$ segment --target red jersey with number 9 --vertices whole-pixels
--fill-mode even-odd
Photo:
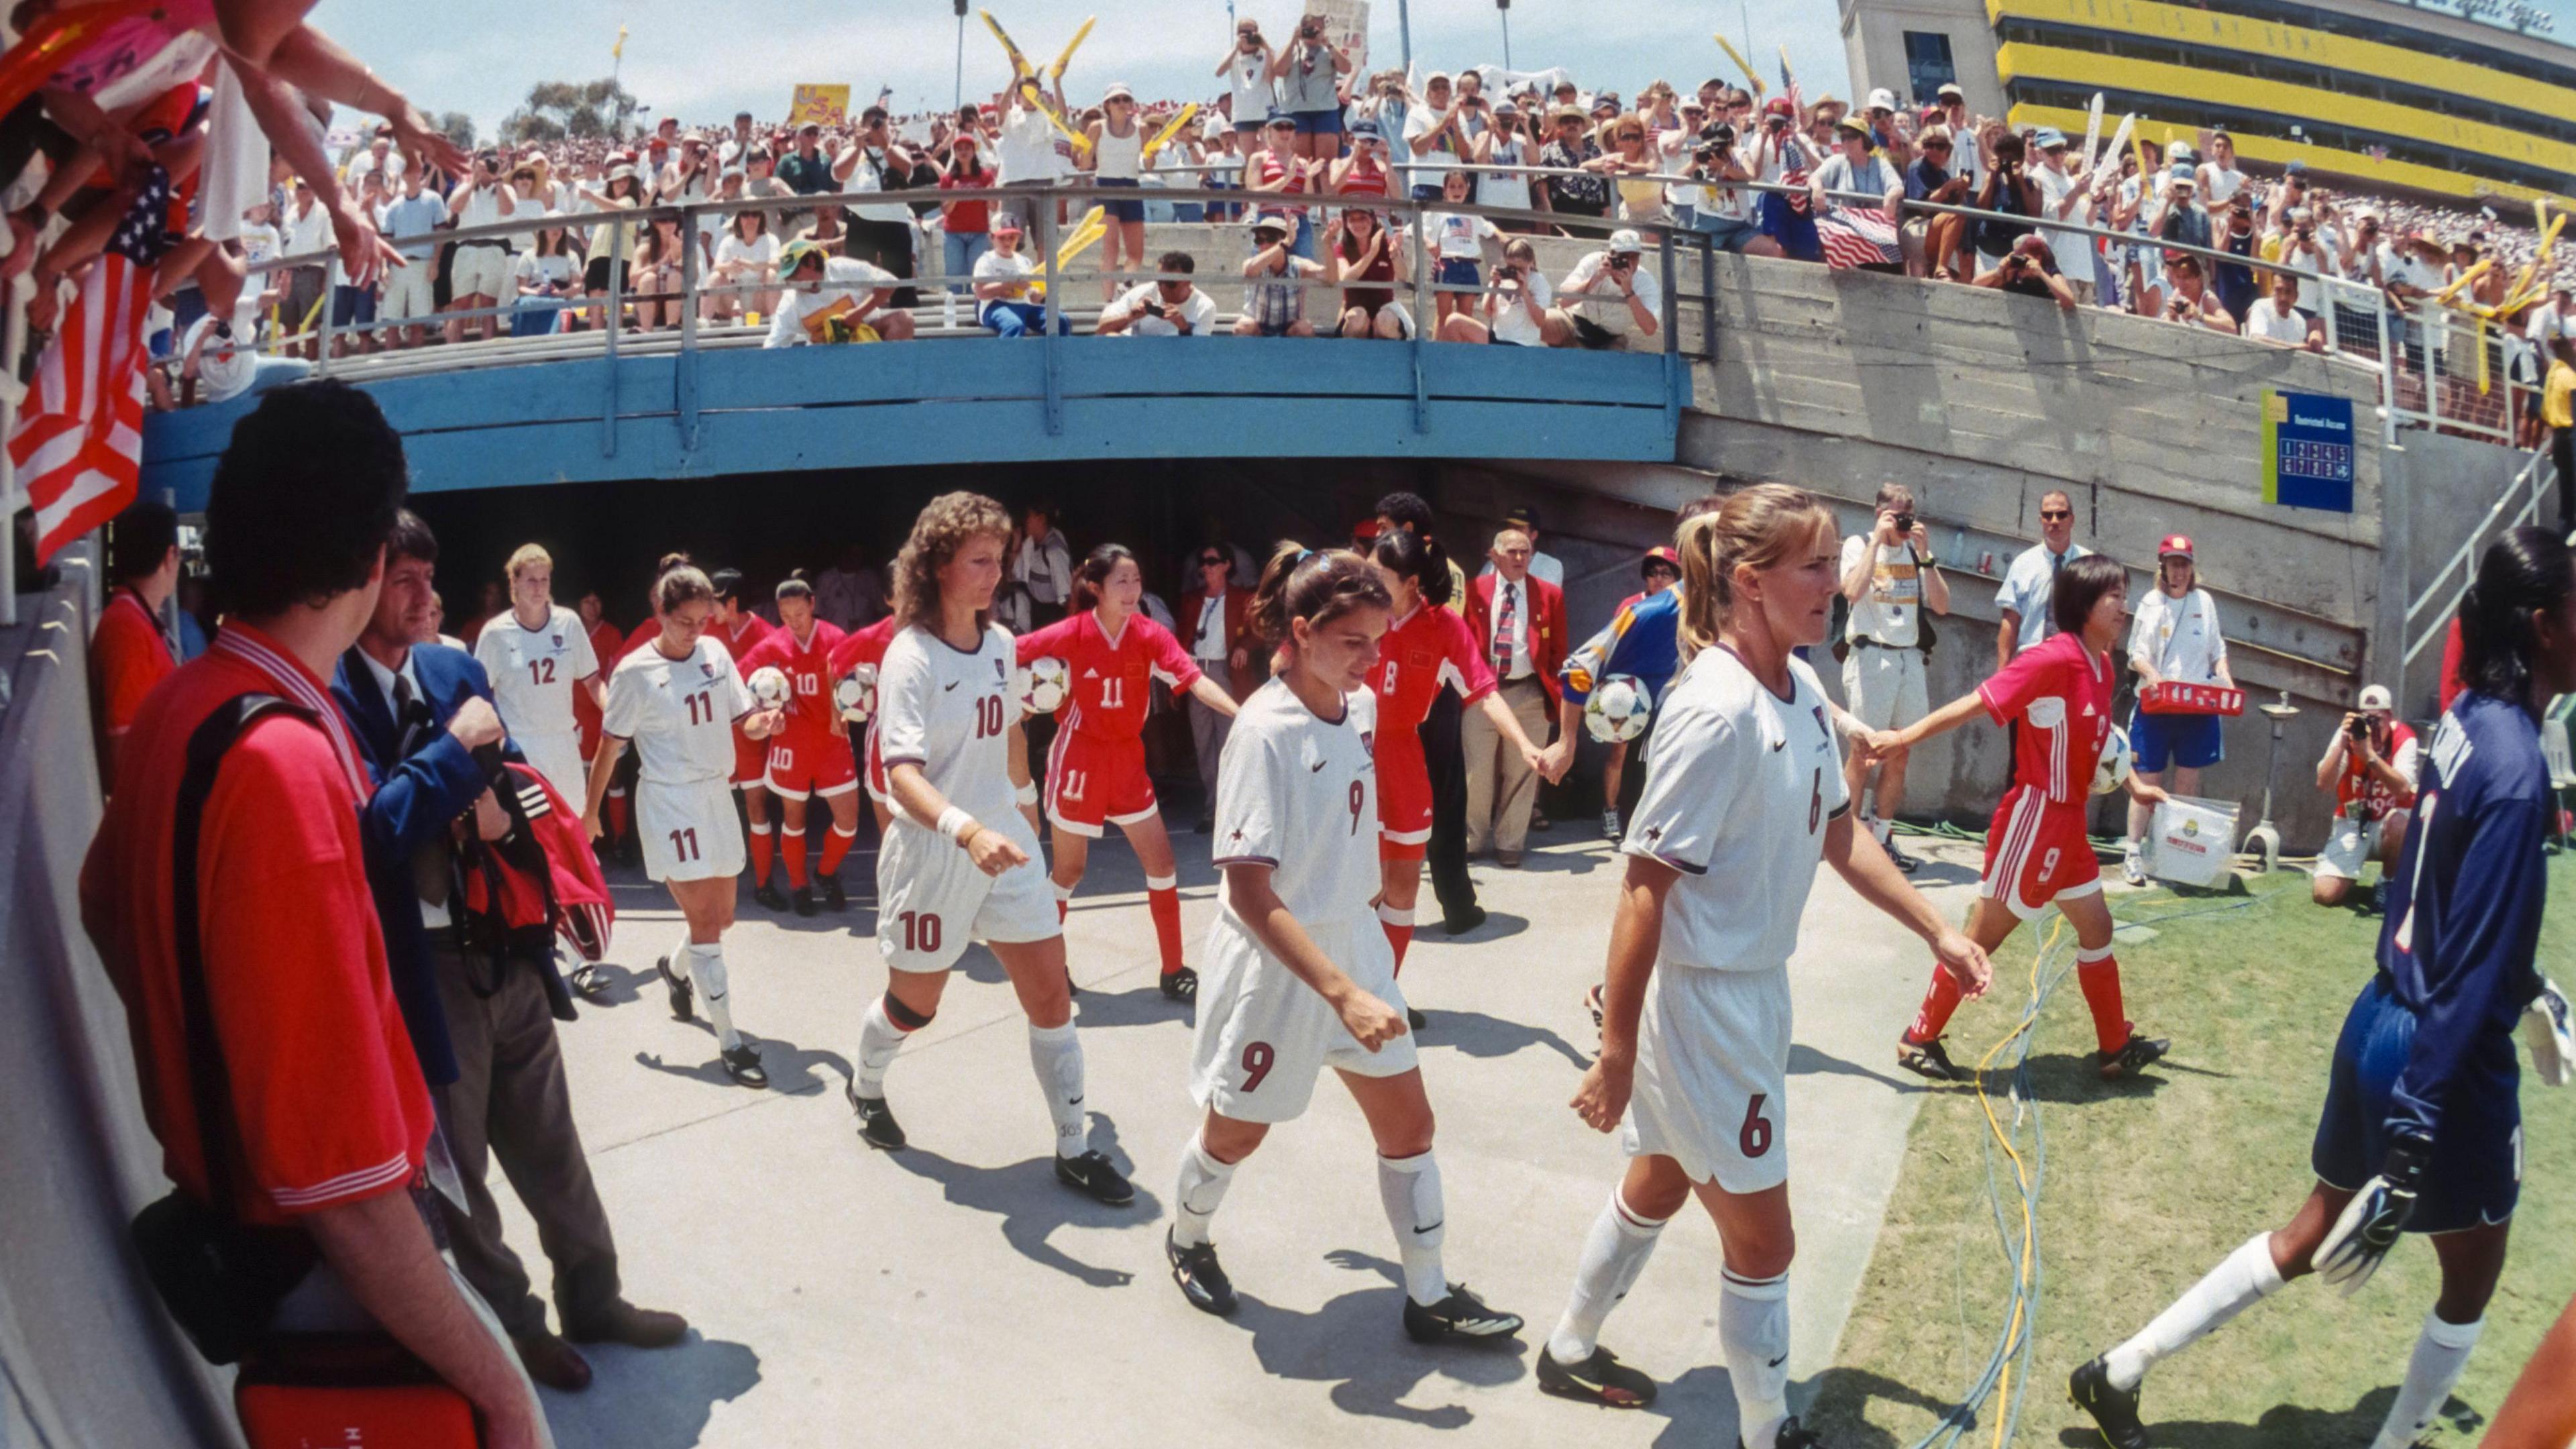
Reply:
[[[1997,723],[2017,721],[2014,784],[2040,790],[2051,804],[2080,803],[2089,797],[2096,768],[2112,727],[2113,672],[2107,655],[2087,651],[2079,635],[2060,633],[2024,651],[1978,687],[1977,694]]]
[[[1129,615],[1115,639],[1105,633],[1095,610],[1086,610],[1016,639],[1017,662],[1024,667],[1038,658],[1054,657],[1066,662],[1069,688],[1057,718],[1069,729],[1103,740],[1122,741],[1137,738],[1144,726],[1150,701],[1150,684],[1156,679],[1177,690],[1187,690],[1202,674],[1170,631],[1141,613]]]
[[[829,661],[845,637],[840,628],[817,619],[807,640],[800,645],[790,628],[779,627],[750,649],[737,663],[746,680],[762,666],[779,668],[789,681],[789,699],[786,709],[784,735],[793,748],[823,748],[832,739],[832,723],[839,711],[833,693],[837,677]]]

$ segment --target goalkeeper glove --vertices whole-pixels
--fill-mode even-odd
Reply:
[[[2325,1282],[2341,1288],[2346,1297],[2360,1291],[2401,1235],[2417,1207],[2419,1186],[2430,1157],[2431,1141],[2418,1136],[2402,1136],[2390,1147],[2379,1172],[2356,1193],[2321,1243],[2315,1258],[2315,1267]]]
[[[2547,1086],[2565,1086],[2576,1077],[2576,1014],[2565,994],[2544,976],[2541,989],[2528,1008],[2523,1022],[2525,1041],[2531,1053],[2535,1075]]]

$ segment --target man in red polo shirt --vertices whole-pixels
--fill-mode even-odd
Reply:
[[[163,1148],[165,1173],[200,1202],[213,1197],[204,1138],[219,1136],[232,1200],[212,1205],[248,1223],[299,1226],[310,1234],[321,1263],[278,1307],[277,1327],[301,1332],[381,1326],[477,1408],[494,1449],[551,1444],[533,1393],[497,1328],[441,1258],[417,1201],[435,1115],[392,991],[356,813],[368,776],[322,681],[368,622],[381,581],[383,548],[407,484],[401,444],[368,396],[337,383],[312,383],[270,393],[237,427],[212,483],[206,543],[214,593],[229,619],[213,646],[146,699],[125,738],[125,774],[84,864],[82,918],[125,1004],[147,1119]],[[217,708],[246,692],[279,696],[303,717],[272,712],[247,727],[225,755],[201,814],[194,932],[231,1102],[218,1114],[193,1098],[172,886],[172,836],[190,737]],[[468,746],[501,738],[488,706],[457,729]]]
[[[109,574],[112,591],[92,636],[91,667],[101,735],[101,776],[113,790],[117,751],[146,695],[178,666],[172,645],[163,627],[163,607],[175,589],[180,566],[176,514],[166,503],[139,499],[111,521],[109,536]]]

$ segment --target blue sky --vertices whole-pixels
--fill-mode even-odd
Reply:
[[[901,111],[950,102],[958,32],[950,4],[923,0],[456,0],[424,6],[369,0],[322,0],[314,20],[430,111],[465,110],[487,134],[536,81],[604,76],[618,25],[630,28],[621,77],[645,103],[693,122],[725,119],[745,107],[766,120],[781,117],[796,82],[848,83],[862,100],[891,83]],[[1566,65],[1587,89],[1609,86],[1628,96],[1659,75],[1686,89],[1709,76],[1735,73],[1710,36],[1721,27],[1742,48],[1745,5],[1750,5],[1754,61],[1775,84],[1778,48],[1785,43],[1801,84],[1810,94],[1849,92],[1834,0],[1630,0],[1516,0],[1510,12],[1512,62],[1521,70]],[[1077,103],[1088,102],[1111,80],[1124,80],[1146,95],[1213,96],[1215,63],[1230,34],[1223,0],[980,0],[1043,65],[1088,14],[1101,18],[1067,74],[1067,91]],[[1501,62],[1501,31],[1491,0],[1410,0],[1414,55],[1424,69]],[[1008,76],[1000,48],[970,14],[965,49],[966,93],[990,95]],[[1399,52],[1396,0],[1372,0],[1371,64],[1393,65]],[[1237,0],[1275,38],[1294,28],[1295,0]]]

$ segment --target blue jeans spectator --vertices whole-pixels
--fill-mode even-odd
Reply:
[[[944,270],[949,280],[948,291],[962,294],[970,291],[973,267],[977,259],[991,250],[991,240],[988,232],[943,233]]]
[[[1295,218],[1296,228],[1290,249],[1292,254],[1310,261],[1319,260],[1316,253],[1316,236],[1309,213],[1301,212]]]
[[[1045,328],[1045,306],[1039,303],[994,301],[985,303],[979,321],[1001,338],[1015,338],[1044,333]],[[1057,336],[1070,335],[1070,320],[1059,313],[1056,328]]]

